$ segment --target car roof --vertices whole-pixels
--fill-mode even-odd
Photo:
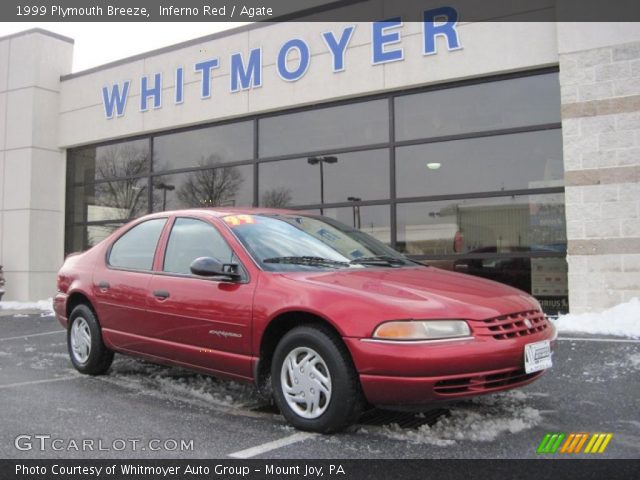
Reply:
[[[294,214],[296,215],[312,213],[311,212],[300,210],[295,210],[264,208],[238,207],[213,207],[211,208],[195,208],[158,212],[144,216],[143,218],[150,218],[169,215],[188,215],[211,216],[220,218],[230,215],[248,215],[271,214]]]

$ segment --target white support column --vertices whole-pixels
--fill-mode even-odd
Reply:
[[[60,76],[71,72],[73,49],[73,40],[39,29],[35,29],[0,38],[0,262],[4,267],[7,284],[4,300],[37,300],[55,295],[55,273],[62,263],[64,246],[65,168],[65,152],[58,148],[59,100]]]

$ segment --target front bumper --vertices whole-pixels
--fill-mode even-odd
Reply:
[[[535,381],[544,371],[526,374],[524,370],[524,345],[549,339],[553,350],[555,343],[555,329],[551,326],[542,332],[511,339],[499,340],[489,337],[477,337],[452,341],[414,344],[381,343],[352,338],[344,339],[350,351],[359,375],[364,395],[373,405],[414,405],[436,403],[519,387]]]

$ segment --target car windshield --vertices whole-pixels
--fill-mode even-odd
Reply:
[[[381,267],[395,268],[408,265],[415,266],[416,263],[365,233],[342,224],[326,217],[307,214],[260,214],[256,215],[230,215],[223,218],[256,261],[266,271],[293,271],[327,269]]]

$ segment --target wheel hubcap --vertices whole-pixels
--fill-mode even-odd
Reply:
[[[325,412],[331,399],[331,378],[328,367],[322,357],[313,349],[306,347],[298,347],[290,352],[284,360],[281,371],[281,385],[285,400],[291,409],[301,417],[311,419],[317,418]]]
[[[91,333],[87,321],[81,317],[77,317],[73,323],[70,336],[72,353],[77,362],[84,363],[88,360],[91,349]]]

